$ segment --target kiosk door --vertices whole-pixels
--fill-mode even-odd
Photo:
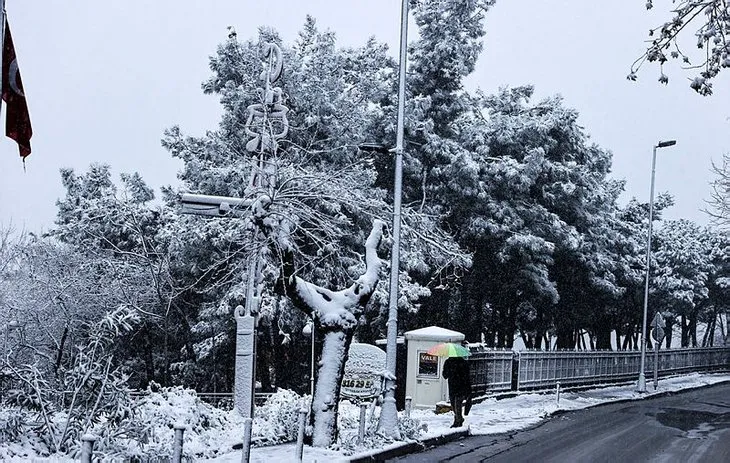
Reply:
[[[430,355],[425,351],[418,350],[418,365],[416,375],[416,380],[415,395],[414,399],[415,405],[425,404],[432,404],[443,400],[444,394],[443,381],[441,377],[441,363],[439,357]]]

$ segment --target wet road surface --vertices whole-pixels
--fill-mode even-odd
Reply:
[[[530,430],[487,436],[475,436],[441,446],[428,451],[409,455],[388,461],[414,462],[582,462],[730,462],[730,382],[684,392],[677,392],[667,396],[601,406],[557,415]]]

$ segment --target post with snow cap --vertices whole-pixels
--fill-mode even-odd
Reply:
[[[672,146],[676,144],[676,140],[670,140],[666,141],[661,141],[653,147],[651,174],[648,228],[646,254],[646,270],[643,312],[641,346],[640,368],[637,386],[637,392],[646,393],[645,365],[646,355],[647,312],[648,306],[651,250],[653,211],[655,175],[656,155],[657,148],[662,148]]]
[[[298,428],[297,439],[295,449],[295,460],[298,462],[302,462],[303,456],[304,439],[305,435],[306,421],[306,417],[308,413],[308,408],[303,406],[298,410]]]
[[[89,434],[85,434],[81,436],[82,445],[81,452],[81,463],[91,463],[93,458],[93,454],[94,444],[97,439],[96,435]]]
[[[396,381],[396,360],[397,338],[399,257],[400,250],[401,207],[402,185],[402,158],[404,146],[404,122],[407,51],[408,4],[409,0],[403,0],[401,11],[400,38],[399,77],[395,158],[393,224],[393,241],[391,253],[391,266],[389,296],[389,312],[387,324],[386,367],[385,387],[383,403],[378,428],[379,432],[387,436],[400,438],[397,420],[397,412],[395,395]]]
[[[178,423],[174,425],[174,433],[173,452],[172,463],[181,463],[182,459],[183,451],[183,446],[184,432],[186,429],[186,425]]]

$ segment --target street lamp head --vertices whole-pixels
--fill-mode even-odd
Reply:
[[[672,146],[676,144],[676,140],[669,140],[665,141],[661,141],[657,144],[657,148],[660,148]]]

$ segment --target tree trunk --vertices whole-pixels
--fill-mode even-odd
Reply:
[[[689,346],[688,326],[687,322],[686,317],[685,315],[682,315],[680,319],[681,331],[681,347],[685,348]]]
[[[595,349],[602,350],[612,350],[611,341],[611,331],[608,323],[599,327],[594,331],[595,337]]]
[[[337,432],[338,408],[341,384],[349,347],[352,341],[353,330],[325,332],[317,383],[315,387],[315,391],[312,406],[312,416],[311,421],[314,427],[312,442],[314,447],[327,447],[336,441]]]
[[[545,334],[544,331],[538,329],[535,334],[534,349],[542,349],[542,346],[544,339]]]
[[[575,343],[574,332],[571,328],[559,327],[557,330],[557,336],[556,349],[571,349],[575,347]]]
[[[520,336],[524,344],[527,349],[533,349],[534,347],[534,340],[531,335],[530,333],[527,333],[522,330],[520,330]]]
[[[383,222],[376,220],[366,242],[366,271],[350,287],[339,291],[332,291],[307,282],[296,275],[294,256],[294,249],[286,248],[282,250],[282,261],[281,278],[277,290],[282,291],[296,307],[314,319],[316,332],[323,333],[323,344],[312,406],[313,433],[312,442],[315,447],[328,447],[337,441],[337,423],[340,389],[349,347],[356,327],[359,314],[368,302],[377,285],[381,262],[377,255],[377,248],[382,236]]]
[[[675,326],[675,321],[673,317],[665,317],[665,345],[667,349],[671,348],[673,329],[674,324]]]
[[[53,372],[57,374],[62,362],[64,347],[65,349],[65,344],[67,337],[69,329],[68,328],[68,324],[66,324],[63,331],[59,345],[58,349],[57,356]],[[4,354],[7,355],[7,353]],[[7,332],[6,335],[7,337]]]
[[[712,326],[712,320],[711,320],[706,323],[706,328],[703,335],[702,340],[701,347],[706,348],[704,347],[708,347],[711,336],[710,334],[713,329]]]

